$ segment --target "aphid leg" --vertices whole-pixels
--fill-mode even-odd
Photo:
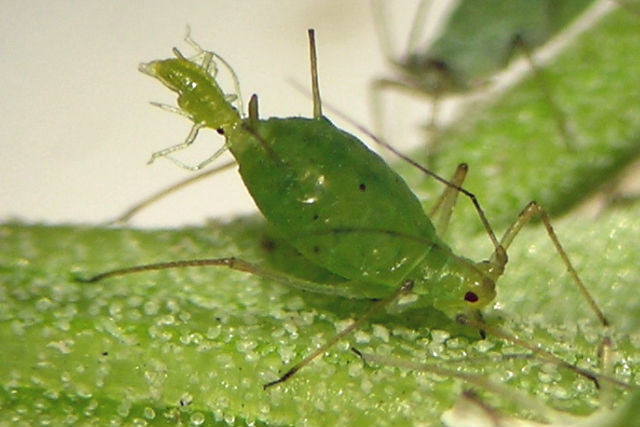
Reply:
[[[412,97],[426,97],[431,103],[430,120],[426,128],[430,146],[430,151],[436,150],[434,147],[437,142],[438,134],[438,108],[440,104],[440,98],[436,93],[428,94],[425,92],[417,92],[415,86],[400,80],[388,79],[377,79],[372,81],[369,88],[369,96],[371,112],[374,122],[374,133],[384,139],[386,139],[386,128],[383,108],[385,104],[382,98],[382,94],[388,90],[395,90],[399,92],[403,92]]]
[[[391,34],[389,30],[387,17],[389,16],[388,11],[384,9],[382,0],[372,0],[372,11],[374,23],[383,54],[386,60],[394,66],[397,66],[397,56],[392,47]],[[425,18],[429,16],[431,6],[435,3],[431,0],[421,0],[416,10],[409,34],[407,45],[403,54],[407,56],[415,51],[422,35],[421,32],[424,27]]]
[[[431,108],[430,118],[426,128],[428,147],[427,165],[431,165],[439,150],[438,145],[441,139],[438,127],[438,119],[441,95],[435,92],[430,98],[432,107]]]
[[[179,166],[186,169],[192,170],[192,168],[175,159],[167,156],[171,153],[185,149],[191,145],[195,140],[198,134],[199,130],[206,125],[203,123],[195,123],[192,127],[185,141],[181,143],[153,153],[147,164],[151,164],[158,158],[163,157],[167,157]]]
[[[572,264],[566,252],[561,245],[559,240],[552,226],[547,213],[538,203],[532,201],[523,209],[514,222],[505,232],[500,242],[501,246],[506,251],[515,237],[526,223],[530,221],[537,214],[542,221],[549,237],[578,289],[589,305],[603,327],[609,326],[609,323],[591,295],[586,288]],[[495,252],[491,259],[493,261],[496,257]]]
[[[184,117],[191,119],[191,116],[180,108],[170,105],[152,101],[149,103],[153,106],[172,113],[178,114]]]
[[[460,314],[456,319],[459,323],[471,327],[485,330],[487,333],[510,342],[531,351],[540,359],[546,362],[566,369],[584,377],[594,382],[598,388],[604,382],[632,391],[634,387],[622,381],[608,375],[594,372],[574,365],[559,358],[552,353],[539,347],[539,346],[524,339],[519,338],[497,327],[487,324],[482,321],[468,317]]]
[[[232,99],[235,103],[235,107],[239,112],[243,112],[244,108],[239,81],[237,75],[231,66],[226,60],[216,53],[212,51],[208,51],[202,48],[191,36],[191,31],[189,25],[187,28],[184,40],[188,44],[196,51],[196,55],[191,61],[201,61],[200,65],[213,77],[216,78],[218,73],[217,63],[221,63],[227,71],[228,71],[233,83],[236,98]]]
[[[405,281],[402,285],[395,290],[389,297],[382,299],[373,304],[364,314],[350,325],[335,335],[321,346],[285,372],[282,376],[275,380],[264,384],[262,388],[266,389],[281,383],[292,377],[298,371],[334,345],[340,340],[352,332],[360,327],[365,323],[375,314],[391,303],[395,301],[401,296],[410,292],[413,287],[413,281]]]
[[[391,45],[391,40],[389,28],[388,28],[386,16],[389,16],[387,11],[383,9],[383,2],[379,0],[372,0],[372,11],[375,31],[376,30],[382,53],[387,61],[393,64],[396,56]]]
[[[431,12],[431,6],[436,3],[432,0],[422,0],[419,4],[416,10],[409,35],[406,49],[404,55],[407,56],[416,51],[422,35],[422,29],[425,28],[425,21]]]
[[[236,164],[236,161],[231,161],[215,168],[190,177],[163,189],[145,199],[131,207],[126,211],[115,219],[109,222],[110,225],[114,225],[123,224],[127,222],[140,211],[154,203],[173,193],[194,183],[213,175],[228,169]]]
[[[406,91],[409,93],[415,92],[412,87],[399,80],[391,79],[377,79],[371,82],[369,90],[369,96],[372,116],[374,121],[374,133],[384,138],[386,137],[383,108],[382,92],[390,88],[398,88]],[[372,0],[372,11],[374,24],[378,37],[383,55],[388,63],[393,67],[400,70],[401,68],[397,61],[397,56],[392,47],[391,38],[387,19],[384,17],[388,16],[387,10],[383,10],[383,2],[379,0]]]
[[[428,163],[432,160],[437,150],[438,135],[438,112],[440,104],[440,95],[434,90],[415,90],[417,82],[411,81],[411,75],[407,79],[391,79],[385,78],[372,81],[369,90],[369,96],[372,116],[374,121],[374,133],[386,139],[385,116],[383,112],[384,103],[382,97],[383,92],[391,89],[406,93],[412,96],[425,96],[431,101],[431,109],[429,122],[426,128],[429,147]],[[425,26],[426,17],[431,13],[431,8],[436,2],[429,0],[421,0],[416,10],[412,23],[407,43],[402,54],[398,55],[394,52],[387,20],[388,13],[383,7],[383,2],[376,0],[372,1],[372,9],[374,24],[380,43],[382,52],[387,62],[401,75],[406,75],[405,65],[400,62],[398,58],[408,58],[415,52],[422,37],[422,31]]]
[[[213,258],[171,261],[120,268],[101,273],[87,278],[75,277],[75,280],[82,283],[93,283],[114,277],[144,272],[191,267],[222,266],[235,270],[246,272],[271,279],[281,282],[283,281],[283,276],[270,272],[254,264],[232,257],[226,257],[224,258]],[[292,280],[286,279],[287,283]]]
[[[603,375],[610,376],[614,375],[613,368],[615,359],[615,355],[611,338],[606,335],[600,344],[598,351],[598,357],[601,371]],[[600,394],[603,406],[609,408],[613,408],[614,404],[614,394],[613,385],[605,382],[601,385]]]
[[[221,266],[259,276],[296,289],[313,292],[321,292],[336,295],[334,286],[322,290],[320,285],[294,278],[265,269],[257,265],[232,257],[220,258],[182,260],[141,265],[115,269],[86,278],[75,276],[74,280],[81,283],[93,283],[114,277],[151,271],[191,267]],[[413,286],[413,281],[404,281],[391,295],[376,302],[357,320],[334,336],[320,347],[291,368],[277,380],[264,384],[264,390],[285,381],[291,377],[298,371],[350,333],[364,324],[375,314],[391,303],[412,290]],[[348,288],[342,295],[348,296]]]
[[[537,82],[539,88],[544,99],[551,111],[557,126],[559,132],[568,150],[574,150],[575,147],[572,141],[575,139],[575,133],[570,129],[569,122],[565,113],[560,107],[554,98],[552,90],[544,70],[536,64],[531,50],[525,40],[518,34],[514,40],[514,47],[520,50],[527,61]]]
[[[428,214],[435,226],[439,236],[443,236],[445,233],[451,217],[453,209],[457,199],[459,192],[456,187],[446,186],[445,188]],[[450,180],[450,182],[456,186],[461,187],[468,172],[468,166],[464,163],[460,163],[457,168],[456,171]]]
[[[466,373],[455,369],[449,369],[442,367],[442,362],[434,363],[420,363],[402,359],[393,358],[362,352],[354,348],[350,348],[354,353],[363,360],[364,364],[375,364],[394,367],[407,370],[425,372],[440,376],[444,378],[455,378],[462,381],[466,384],[481,390],[486,391],[500,396],[524,408],[544,419],[550,422],[558,422],[566,416],[548,407],[541,402],[514,388],[489,380],[486,376]]]

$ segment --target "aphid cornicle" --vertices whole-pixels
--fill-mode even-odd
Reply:
[[[404,180],[358,139],[336,127],[322,115],[317,80],[313,34],[310,29],[314,99],[314,118],[273,118],[262,121],[258,116],[257,96],[252,97],[248,117],[242,118],[209,71],[213,53],[204,51],[187,38],[199,51],[202,63],[187,59],[174,49],[177,57],[141,64],[140,70],[157,79],[177,93],[180,112],[194,122],[193,130],[185,142],[154,154],[152,160],[188,146],[199,128],[208,127],[225,136],[225,144],[237,161],[242,179],[265,218],[276,228],[286,241],[310,261],[345,279],[337,285],[304,282],[271,272],[236,258],[202,259],[145,265],[115,270],[92,277],[87,282],[130,273],[176,267],[214,265],[227,267],[264,276],[277,281],[309,290],[357,298],[380,298],[361,318],[265,387],[280,383],[365,321],[375,312],[404,294],[411,292],[416,295],[414,306],[438,310],[455,319],[465,318],[472,327],[483,328],[479,311],[494,299],[496,281],[503,272],[507,259],[505,250],[526,222],[535,214],[540,215],[555,246],[575,282],[603,324],[607,322],[589,295],[561,247],[544,211],[532,201],[498,241],[473,195],[460,187],[467,169],[462,164],[451,183],[426,170],[447,186],[436,208],[437,222],[435,227]],[[494,251],[487,261],[475,262],[455,254],[438,235],[447,223],[451,208],[459,192],[470,196],[494,245]]]

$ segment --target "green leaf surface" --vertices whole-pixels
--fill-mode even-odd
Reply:
[[[1,229],[0,337],[3,342],[0,375],[2,379],[1,420],[30,426],[48,419],[53,424],[103,425],[109,423],[161,425],[190,424],[283,425],[405,425],[418,422],[433,423],[468,385],[446,378],[387,367],[369,367],[347,350],[351,344],[362,351],[413,361],[441,361],[442,365],[468,372],[478,372],[544,399],[560,409],[585,415],[600,406],[598,392],[590,381],[565,370],[530,359],[499,360],[499,354],[525,351],[494,337],[483,340],[431,326],[429,313],[409,310],[381,315],[281,386],[264,392],[262,384],[277,377],[283,370],[368,309],[370,302],[301,292],[246,274],[218,268],[195,268],[124,276],[89,285],[70,281],[69,273],[87,275],[117,266],[164,260],[233,255],[281,269],[269,261],[277,251],[289,251],[256,217],[200,228],[146,231],[63,226],[4,224]],[[504,326],[585,368],[597,370],[597,348],[603,332],[571,283],[541,228],[531,227],[515,243],[507,273],[499,283],[499,295],[494,309],[487,310],[488,320]],[[636,384],[640,319],[640,296],[635,285],[640,274],[637,262],[640,206],[608,213],[597,221],[572,219],[559,222],[557,228],[586,283],[614,325],[610,330],[620,356],[614,366],[617,378]],[[499,397],[487,401],[505,410],[519,412]],[[467,242],[470,248],[485,243],[479,236]],[[293,269],[298,266],[297,258],[289,258]]]

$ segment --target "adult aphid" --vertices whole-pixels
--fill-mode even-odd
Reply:
[[[337,284],[311,283],[273,272],[234,257],[175,261],[136,266],[109,271],[84,280],[93,282],[115,276],[145,271],[194,266],[223,266],[261,276],[286,285],[311,291],[362,299],[377,299],[365,314],[275,380],[264,385],[265,389],[284,381],[339,340],[366,322],[371,316],[403,295],[413,294],[412,307],[436,310],[464,324],[502,336],[499,330],[484,324],[479,311],[495,298],[495,282],[503,273],[507,260],[506,250],[523,226],[537,213],[541,218],[548,234],[573,280],[603,325],[607,326],[607,321],[587,291],[560,244],[544,210],[534,202],[529,203],[500,240],[496,237],[478,202],[472,194],[460,187],[466,173],[466,165],[460,165],[451,183],[416,164],[423,171],[447,186],[432,213],[433,224],[406,183],[374,153],[355,137],[337,128],[322,115],[316,68],[315,43],[310,29],[314,108],[314,118],[259,118],[256,95],[251,98],[248,117],[242,118],[209,71],[213,54],[199,49],[198,61],[187,59],[174,49],[176,57],[142,64],[139,69],[159,80],[178,94],[179,112],[194,121],[193,130],[185,142],[154,154],[154,158],[165,156],[192,143],[198,129],[209,126],[225,137],[225,144],[237,161],[242,179],[262,213],[288,243],[311,262],[345,279]],[[486,261],[475,262],[455,254],[439,236],[447,224],[459,191],[471,199],[495,249]],[[544,358],[595,380],[598,376],[562,361],[543,351],[538,351]],[[524,344],[513,338],[507,338],[518,344]]]
[[[436,130],[439,101],[451,95],[469,93],[485,87],[493,75],[506,68],[515,55],[521,54],[525,57],[537,81],[541,94],[553,115],[560,133],[569,147],[571,138],[565,114],[555,101],[552,90],[543,71],[532,57],[533,51],[547,42],[563,30],[591,4],[593,0],[548,0],[541,1],[519,0],[460,0],[448,18],[445,28],[426,49],[421,50],[416,47],[424,22],[424,15],[434,2],[422,0],[416,12],[405,53],[400,55],[393,53],[385,26],[386,21],[380,1],[374,4],[374,16],[378,22],[384,53],[395,72],[393,76],[375,80],[372,89],[374,114],[378,122],[382,121],[381,102],[379,92],[384,89],[393,88],[426,96],[432,100],[432,112],[430,116],[430,130]]]

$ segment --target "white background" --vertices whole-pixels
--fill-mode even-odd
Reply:
[[[253,93],[259,93],[261,116],[311,115],[311,101],[292,86],[287,79],[309,84],[307,28],[316,28],[319,52],[322,99],[335,105],[361,123],[371,126],[367,87],[373,78],[389,74],[373,24],[371,6],[369,0],[293,0],[135,1],[32,1],[3,0],[0,4],[0,120],[0,221],[16,218],[28,221],[97,223],[111,219],[142,198],[190,174],[162,159],[149,166],[144,165],[152,152],[182,141],[191,126],[187,119],[149,106],[148,100],[175,104],[175,96],[155,80],[136,71],[139,62],[170,57],[173,45],[186,54],[191,51],[182,41],[188,23],[195,41],[224,57],[238,73],[245,100]],[[133,224],[145,226],[172,226],[185,223],[201,223],[206,218],[256,210],[234,169],[175,195],[140,214]],[[393,41],[399,46],[405,41],[416,1],[393,2]],[[220,146],[214,132],[205,132],[190,158],[203,159]],[[420,117],[427,117],[428,105],[423,104],[424,111],[418,110]]]

